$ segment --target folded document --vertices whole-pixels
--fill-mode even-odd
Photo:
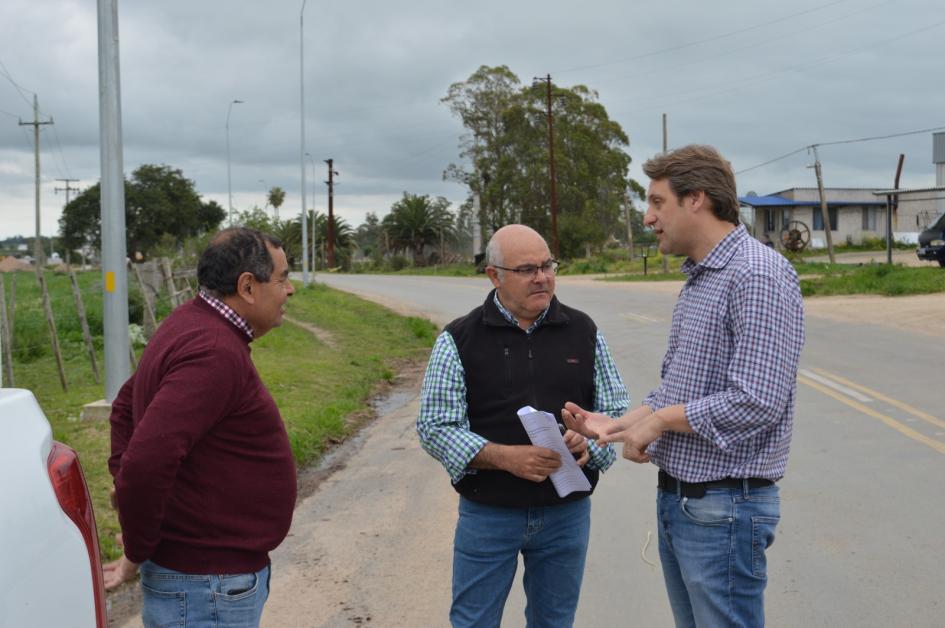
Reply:
[[[574,491],[591,491],[591,486],[588,480],[568,449],[559,430],[557,422],[553,414],[535,409],[529,405],[519,409],[517,413],[533,445],[547,448],[559,452],[561,460],[561,466],[549,476],[559,497],[563,498]]]

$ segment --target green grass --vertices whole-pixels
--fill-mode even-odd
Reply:
[[[284,418],[295,458],[300,466],[315,462],[329,444],[345,438],[356,426],[349,418],[366,412],[371,391],[381,382],[392,379],[398,366],[407,361],[425,359],[436,335],[436,327],[426,319],[401,317],[381,307],[316,283],[308,289],[299,288],[289,302],[288,316],[317,326],[331,333],[333,346],[328,346],[302,327],[287,323],[253,343],[252,355],[263,380],[275,399]],[[107,560],[120,554],[113,537],[119,530],[116,514],[110,507],[108,496],[112,481],[106,465],[110,449],[109,423],[79,421],[82,404],[103,398],[103,385],[95,383],[81,342],[64,343],[65,369],[70,390],[63,392],[51,351],[14,362],[15,386],[32,390],[52,425],[54,438],[73,447],[79,454],[93,500],[103,555]],[[26,282],[36,283],[32,275],[22,274],[17,284],[18,309]],[[62,287],[71,301],[68,284],[50,284],[56,301],[62,301]],[[22,338],[18,311],[16,337]],[[101,368],[102,354],[97,354]]]
[[[803,275],[815,273],[819,276],[800,279],[801,291],[804,296],[817,296],[863,294],[872,294],[888,296],[898,296],[933,293],[945,291],[945,271],[939,268],[929,267],[911,267],[873,263],[865,265],[798,264],[798,272]]]

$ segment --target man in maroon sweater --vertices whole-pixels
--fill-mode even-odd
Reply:
[[[112,454],[109,460],[124,543],[124,556],[105,568],[105,583],[110,588],[132,578],[140,566],[144,626],[257,626],[269,591],[269,552],[279,545],[289,530],[296,493],[295,466],[285,428],[275,403],[259,377],[250,356],[249,343],[282,323],[286,300],[293,293],[286,256],[278,240],[254,230],[233,227],[216,235],[197,264],[200,294],[167,317],[145,349],[136,373],[124,384],[113,404],[111,423]]]

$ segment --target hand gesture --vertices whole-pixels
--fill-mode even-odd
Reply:
[[[603,436],[617,430],[622,426],[605,414],[586,411],[576,404],[567,402],[561,412],[562,420],[568,428],[587,438],[599,439]]]
[[[564,441],[570,452],[576,456],[575,459],[578,465],[582,467],[590,460],[590,453],[588,447],[586,438],[573,430],[567,429],[563,436]]]

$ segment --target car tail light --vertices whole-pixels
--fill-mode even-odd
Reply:
[[[67,446],[54,441],[47,462],[48,471],[53,488],[62,510],[74,523],[82,534],[90,559],[95,607],[96,623],[99,628],[107,628],[104,586],[101,565],[97,532],[91,500],[76,452]]]

